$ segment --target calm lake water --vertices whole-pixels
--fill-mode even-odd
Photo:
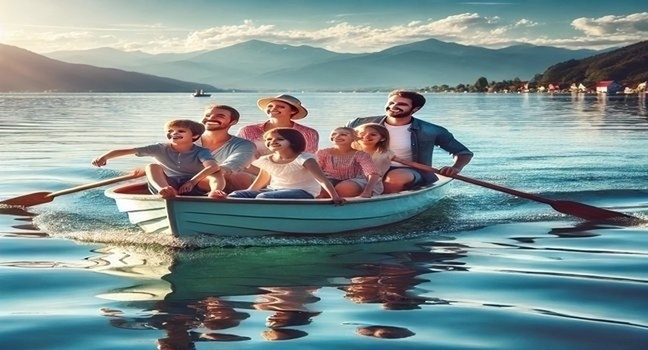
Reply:
[[[103,193],[103,188],[56,197],[52,202],[27,209],[0,207],[0,349],[174,349],[263,348],[290,349],[328,348],[365,349],[644,349],[648,346],[648,226],[593,225],[556,212],[549,206],[454,180],[445,199],[419,217],[399,225],[346,236],[201,241],[201,249],[179,249],[169,242],[141,234]],[[648,219],[648,112],[645,98],[608,98],[537,95],[428,94],[428,104],[417,116],[447,127],[477,155],[463,175],[555,199],[578,201]],[[143,165],[148,159],[129,157],[112,160],[106,168],[92,168],[90,160],[109,149],[143,145],[164,140],[163,122],[182,116],[199,120],[204,106],[211,102],[230,104],[242,111],[242,125],[266,119],[255,103],[260,94],[216,94],[209,98],[193,98],[188,94],[0,94],[0,200],[36,191],[55,191],[118,176]],[[356,116],[381,114],[387,93],[347,94],[297,94],[311,112],[303,122],[320,130],[320,147],[328,146],[328,131]],[[447,165],[452,159],[442,151],[436,151],[435,166]]]

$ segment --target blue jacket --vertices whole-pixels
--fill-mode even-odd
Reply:
[[[472,156],[473,154],[468,148],[454,138],[454,136],[446,129],[438,125],[427,122],[413,117],[409,129],[411,134],[412,160],[416,162],[432,166],[432,159],[434,147],[437,145],[454,156],[463,155],[467,155]],[[347,126],[355,128],[360,125],[368,123],[374,123],[385,124],[386,116],[376,116],[372,117],[357,118],[347,123]],[[433,181],[437,177],[432,173],[423,173],[427,181]]]

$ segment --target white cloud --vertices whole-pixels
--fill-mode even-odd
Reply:
[[[539,25],[540,24],[536,22],[531,20],[525,19],[521,19],[514,24],[514,27],[535,27]]]
[[[228,46],[240,42],[256,38],[272,37],[277,33],[274,25],[255,25],[252,20],[245,20],[241,25],[231,26],[222,26],[209,28],[202,30],[193,32],[188,35],[183,46],[197,50],[207,49],[211,49]]]
[[[571,22],[573,28],[584,33],[589,36],[625,35],[634,35],[638,33],[648,33],[648,12],[643,12],[624,16],[616,16],[610,15],[594,19],[582,17],[576,19]]]
[[[477,13],[462,13],[439,19],[413,20],[402,24],[385,27],[365,24],[355,24],[343,21],[325,22],[323,27],[314,29],[281,29],[272,24],[260,23],[247,19],[236,25],[225,25],[195,30],[165,26],[161,23],[141,24],[120,24],[107,28],[40,28],[44,31],[35,30],[4,33],[15,45],[25,47],[39,47],[40,52],[59,50],[84,49],[108,46],[124,50],[140,50],[151,53],[176,52],[185,52],[216,49],[253,39],[257,39],[279,44],[315,46],[338,52],[366,52],[377,51],[393,46],[433,38],[444,41],[495,48],[522,43],[573,48],[595,48],[599,49],[630,44],[644,39],[648,30],[648,12],[643,12],[624,16],[606,16],[594,19],[578,18],[571,22],[573,33],[562,29],[562,37],[550,38],[546,25],[527,18],[506,19],[496,16],[484,16]]]

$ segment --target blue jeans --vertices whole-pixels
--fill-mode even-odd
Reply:
[[[309,193],[303,190],[299,189],[280,189],[276,190],[266,188],[259,190],[242,190],[234,191],[227,196],[233,198],[260,198],[283,199],[313,199],[314,197]]]

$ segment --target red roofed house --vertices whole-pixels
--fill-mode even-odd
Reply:
[[[600,94],[611,95],[616,95],[617,93],[618,92],[623,90],[623,86],[617,82],[615,81],[609,80],[611,81],[599,81],[596,85],[596,92]]]

